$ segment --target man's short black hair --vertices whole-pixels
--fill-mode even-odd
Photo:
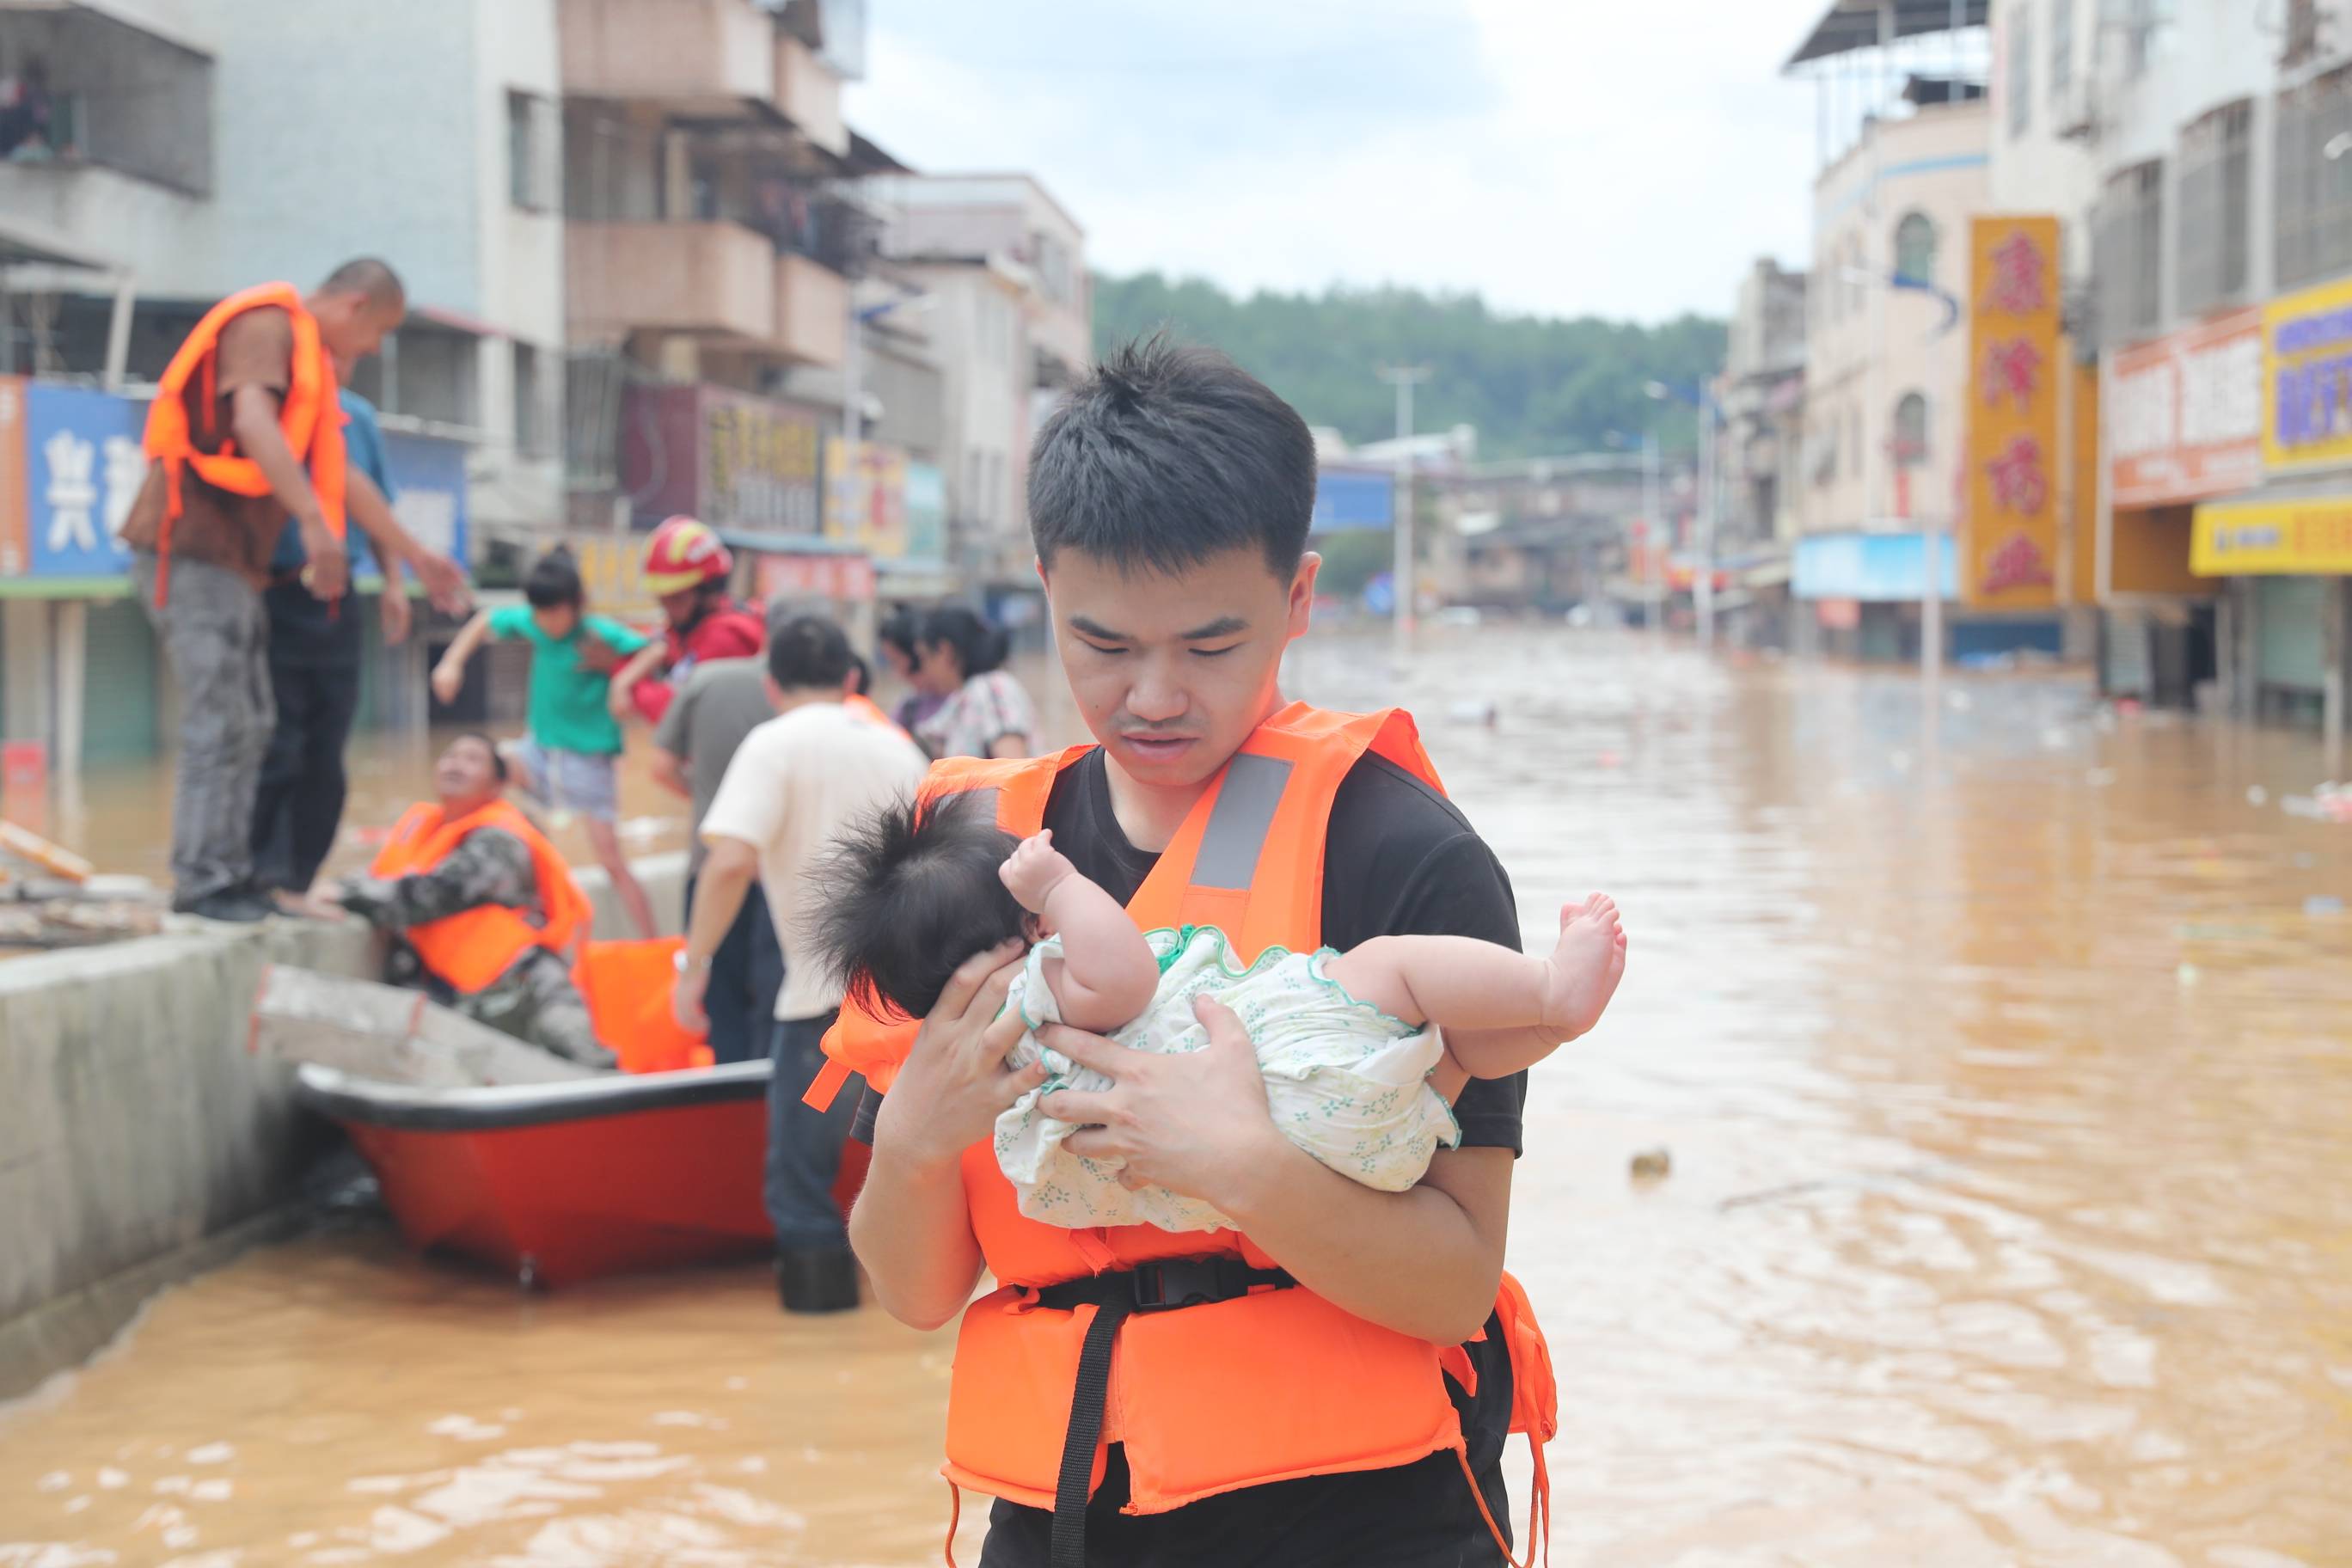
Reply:
[[[823,909],[820,944],[853,999],[879,1015],[921,1018],[932,1009],[957,968],[971,956],[1028,931],[1028,915],[1004,886],[999,870],[1020,841],[996,824],[988,796],[962,793],[919,805],[895,804],[855,822],[840,836],[816,872]]]
[[[1141,569],[1171,575],[1238,546],[1258,550],[1272,572],[1287,581],[1305,551],[1315,500],[1316,460],[1312,435],[1297,413],[1267,387],[1213,349],[1176,343],[1163,331],[1117,349],[1078,383],[1037,436],[1029,463],[1028,500],[1035,553],[1049,572],[1061,551],[1076,551],[1127,573]]]
[[[814,615],[798,615],[782,622],[772,630],[767,651],[769,674],[778,688],[786,690],[814,689],[841,689],[849,673],[854,655],[845,632],[830,619]]]
[[[535,562],[525,578],[524,592],[528,604],[536,610],[568,606],[577,609],[584,605],[584,587],[576,564],[569,551],[559,546]]]
[[[494,738],[485,731],[468,730],[460,732],[452,738],[451,744],[465,741],[478,742],[487,750],[491,759],[494,776],[501,785],[509,782],[509,769],[506,757]]]
[[[400,277],[388,263],[375,257],[359,257],[345,262],[330,273],[320,287],[320,293],[363,294],[372,305],[382,308],[405,305],[405,289]]]

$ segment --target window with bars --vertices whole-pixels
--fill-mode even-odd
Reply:
[[[540,351],[517,340],[512,345],[512,390],[515,448],[525,458],[539,458],[556,455],[554,422],[549,404],[551,391],[550,379],[544,373],[544,358]]]
[[[2007,125],[2011,137],[2022,135],[2030,126],[2032,116],[2032,16],[2030,5],[2018,4],[2011,14],[2007,67]]]
[[[2352,268],[2352,66],[2329,72],[2278,97],[2273,213],[2276,282],[2284,289]]]
[[[2251,153],[2252,105],[2242,100],[2213,110],[2190,124],[2182,134],[2179,155],[2178,288],[2180,314],[2196,315],[2244,297],[2248,288],[2251,216]]]
[[[509,201],[514,207],[531,212],[553,211],[559,199],[562,176],[560,117],[557,106],[551,100],[512,89],[508,94],[508,167]]]
[[[2101,342],[2107,345],[2119,344],[2151,332],[2162,324],[2162,232],[2163,164],[2159,159],[2122,170],[2108,179],[2102,193],[2095,229],[2095,263],[2100,300]]]

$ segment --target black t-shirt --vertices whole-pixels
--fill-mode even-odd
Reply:
[[[1286,1480],[1212,1498],[1170,1513],[1133,1517],[1118,1511],[1129,1497],[1124,1457],[1114,1445],[1108,1473],[1088,1508],[1088,1562],[1124,1568],[1342,1568],[1496,1563],[1501,1560],[1454,1454],[1444,1451],[1402,1468]],[[1341,952],[1382,934],[1454,934],[1520,947],[1515,900],[1505,871],[1453,803],[1386,759],[1366,756],[1337,790],[1326,836],[1322,942]],[[1045,814],[1057,849],[1124,903],[1132,898],[1159,858],[1130,845],[1113,815],[1103,753],[1094,751],[1058,778]],[[1491,1321],[1487,1340],[1468,1347],[1478,1375],[1475,1400],[1448,1383],[1469,1440],[1470,1460],[1498,1522],[1507,1518],[1498,1460],[1510,1415],[1511,1368]],[[1454,1108],[1464,1147],[1520,1147],[1526,1076],[1468,1084]],[[1042,1568],[1048,1561],[1051,1513],[999,1500],[994,1506],[982,1568]]]

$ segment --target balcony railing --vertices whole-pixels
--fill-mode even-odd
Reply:
[[[191,194],[208,195],[212,184],[212,61],[205,54],[84,5],[64,4],[27,9],[0,5],[0,54],[15,81],[14,103],[0,114],[0,163],[12,165],[99,166]]]

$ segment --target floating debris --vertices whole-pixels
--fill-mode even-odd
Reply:
[[[1670,1150],[1662,1146],[1635,1152],[1630,1161],[1630,1174],[1637,1182],[1654,1182],[1663,1180],[1671,1173],[1672,1159]]]

